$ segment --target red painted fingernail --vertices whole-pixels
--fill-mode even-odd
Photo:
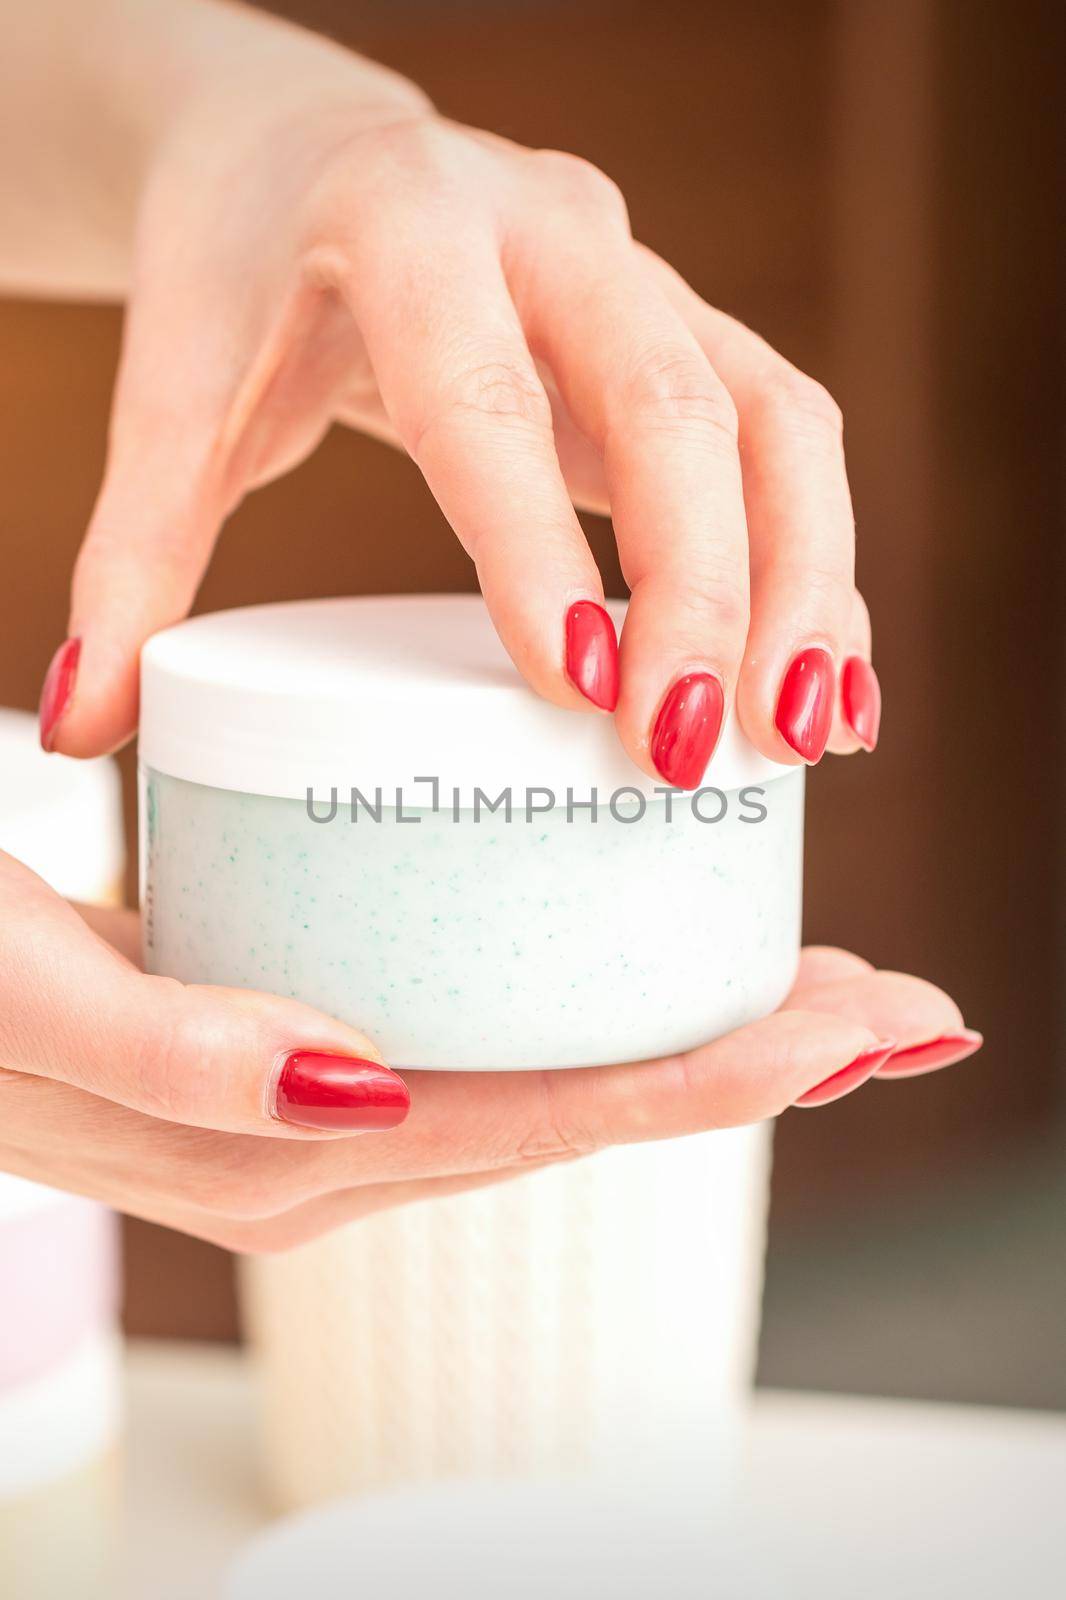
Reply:
[[[689,674],[678,680],[669,691],[658,714],[651,741],[651,757],[658,771],[672,786],[683,789],[694,789],[700,785],[720,734],[724,715],[724,693],[720,680],[710,673]]]
[[[403,1122],[410,1107],[410,1093],[402,1080],[387,1067],[370,1061],[333,1054],[300,1050],[287,1054],[282,1064],[275,1091],[273,1112],[279,1119],[303,1127],[332,1131],[387,1130]]]
[[[861,657],[851,656],[844,664],[841,681],[841,700],[843,716],[865,750],[871,751],[876,747],[881,715],[881,694],[878,678],[872,666]]]
[[[891,1056],[896,1044],[895,1040],[881,1040],[842,1069],[799,1097],[793,1104],[798,1107],[807,1108],[825,1105],[840,1098],[858,1088],[876,1073]]]
[[[975,1053],[984,1042],[981,1033],[971,1029],[961,1029],[957,1033],[947,1034],[930,1041],[896,1051],[878,1073],[881,1078],[918,1076],[958,1062]]]
[[[814,647],[799,653],[791,663],[784,677],[775,717],[775,725],[786,742],[808,763],[816,763],[823,754],[832,722],[834,669],[831,656],[825,649]]]
[[[81,639],[73,638],[65,641],[56,652],[49,666],[42,689],[39,706],[39,719],[40,741],[43,749],[48,752],[52,751],[57,726],[68,707],[72,696],[81,649]]]
[[[619,690],[618,646],[616,632],[612,619],[603,607],[591,601],[581,601],[571,606],[566,617],[566,671],[572,683],[592,704],[612,713],[617,705]]]

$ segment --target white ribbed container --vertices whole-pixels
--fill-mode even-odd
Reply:
[[[120,1427],[118,1221],[101,1205],[0,1172],[0,1396],[0,1593],[21,1600],[47,1600],[76,1595],[79,1600],[113,1600],[119,1500],[117,1449]],[[124,853],[120,782],[111,761],[77,762],[41,752],[34,717],[0,709],[0,850],[19,858],[64,895],[87,902],[114,903],[120,900]]]
[[[290,993],[366,1030],[395,1068],[513,1070],[630,1061],[691,1047],[772,1010],[792,985],[800,935],[803,771],[766,761],[730,722],[708,769],[700,799],[667,794],[627,759],[610,718],[563,711],[536,698],[518,677],[475,596],[307,602],[202,617],[154,637],[142,656],[142,883],[148,966],[186,981],[231,984]],[[617,1151],[479,1191],[383,1214],[286,1257],[250,1262],[243,1273],[247,1326],[265,1372],[266,1466],[276,1499],[289,1506],[341,1491],[457,1474],[683,1471],[710,1486],[722,1481],[754,1363],[765,1219],[769,1131],[757,1128]],[[511,794],[514,813],[478,811],[478,794]]]
[[[243,1312],[262,1378],[265,1473],[273,1502],[289,1509],[340,1494],[453,1476],[492,1479],[509,1475],[635,1475],[662,1485],[677,1477],[704,1483],[709,1497],[727,1487],[753,1376],[761,1294],[770,1147],[770,1128],[762,1126],[608,1151],[489,1188],[384,1212],[287,1254],[246,1260],[241,1273]]]

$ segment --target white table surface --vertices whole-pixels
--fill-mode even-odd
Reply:
[[[1057,1600],[1066,1593],[1066,1417],[1047,1414],[764,1391],[756,1398],[741,1502],[724,1541],[722,1565],[707,1585],[715,1600],[788,1596],[790,1600],[931,1600],[957,1596],[972,1600]],[[229,1558],[270,1519],[257,1488],[254,1395],[249,1370],[238,1352],[212,1346],[134,1344],[128,1358],[127,1497],[125,1531],[130,1600],[215,1600]],[[353,1574],[353,1600],[362,1593]]]

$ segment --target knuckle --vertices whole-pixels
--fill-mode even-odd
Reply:
[[[457,147],[457,136],[447,124],[413,106],[411,114],[353,134],[347,144],[339,149],[339,165],[346,178],[349,166],[354,166],[360,176],[376,174],[382,181],[395,182],[398,175],[414,180],[429,181],[441,175],[453,162]]]
[[[717,440],[724,450],[736,451],[739,428],[736,408],[730,396],[707,363],[696,354],[683,349],[661,348],[641,357],[634,365],[625,392],[630,411],[645,425],[694,425]]]
[[[552,428],[551,405],[532,365],[510,357],[471,362],[448,382],[438,404],[421,422],[407,448],[415,460],[431,435],[447,428],[471,423],[494,427],[515,427],[539,435],[551,434]]]
[[[842,411],[834,398],[821,383],[792,368],[786,368],[769,383],[766,393],[766,405],[789,431],[808,440],[828,441],[835,445],[842,441],[844,424]]]
[[[556,1082],[557,1074],[549,1070],[541,1073],[536,1114],[514,1149],[514,1165],[534,1165],[572,1159],[593,1153],[602,1143],[587,1124],[576,1116],[572,1103],[573,1095],[564,1092],[566,1087]]]
[[[139,1106],[150,1115],[169,1121],[186,1122],[198,1105],[201,1080],[202,1040],[198,1039],[184,1003],[185,987],[176,979],[152,977],[144,980],[153,988],[154,1026],[135,1042],[130,1067],[133,1089]]]
[[[593,163],[582,157],[569,152],[553,150],[544,150],[537,153],[538,161],[549,179],[568,201],[583,210],[594,210],[628,226],[628,207],[618,184]]]
[[[740,657],[750,620],[751,602],[746,562],[721,544],[707,542],[701,545],[687,542],[679,559],[678,553],[643,576],[637,586],[673,616],[675,635],[688,640],[695,655],[705,651],[708,640],[713,640],[720,655]]]
[[[346,256],[359,263],[378,248],[400,219],[411,219],[463,188],[473,146],[455,129],[416,105],[408,113],[374,126],[357,128],[339,142],[313,183],[307,209],[306,246],[312,250],[339,245]]]
[[[702,633],[724,642],[732,640],[735,651],[739,655],[750,620],[750,599],[746,584],[732,563],[723,556],[699,555],[692,562],[688,575],[688,599]]]

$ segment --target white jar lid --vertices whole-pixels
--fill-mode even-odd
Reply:
[[[318,1600],[350,1600],[351,1595],[406,1600],[423,1595],[436,1600],[599,1600],[644,1600],[659,1593],[673,1600],[703,1600],[720,1590],[727,1529],[718,1522],[709,1485],[692,1481],[679,1461],[676,1482],[614,1484],[587,1479],[439,1482],[400,1488],[359,1499],[343,1499],[279,1521],[253,1538],[231,1566],[224,1589],[225,1600],[286,1600],[299,1592]]]
[[[120,777],[116,764],[108,758],[86,761],[46,753],[40,748],[37,719],[24,712],[0,708],[0,849],[24,862],[59,893],[71,899],[98,901],[114,898],[124,871],[125,856]]]
[[[564,803],[568,786],[579,801],[595,786],[604,805],[614,791],[628,785],[652,796],[657,785],[629,760],[608,716],[564,710],[546,702],[529,689],[508,657],[479,595],[344,598],[261,606],[203,615],[153,636],[141,654],[140,759],[155,771],[205,785],[254,794],[304,798],[309,788],[326,801],[335,787],[342,803],[353,784],[370,800],[379,786],[386,807],[400,786],[406,809],[427,808],[433,796],[421,778],[438,778],[441,805],[450,806],[454,788],[469,805],[476,786],[492,798],[509,785],[517,792],[544,786]],[[763,782],[792,769],[769,761],[751,746],[730,716],[704,781],[725,791]],[[620,626],[626,605],[612,601],[610,608]]]

